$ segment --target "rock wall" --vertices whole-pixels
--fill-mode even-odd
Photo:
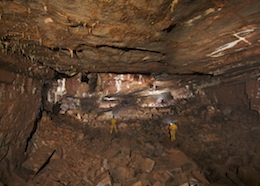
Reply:
[[[60,105],[58,113],[62,114],[69,113],[84,121],[88,120],[90,112],[100,116],[100,117],[94,119],[103,118],[110,119],[113,113],[127,119],[133,118],[127,112],[135,111],[134,118],[143,117],[143,108],[166,108],[174,105],[176,101],[183,99],[189,99],[193,94],[188,85],[178,85],[176,79],[158,80],[151,75],[139,74],[130,74],[94,73],[84,74],[80,73],[71,78],[65,78],[59,79],[50,83],[50,88],[47,92],[46,105],[54,105],[52,104]],[[51,111],[52,106],[48,106],[47,110]]]
[[[259,175],[259,153],[260,155],[259,146],[260,134],[259,121],[260,117],[257,105],[259,98],[259,82],[256,78],[236,82],[223,83],[216,86],[208,87],[197,93],[193,100],[179,103],[180,108],[176,118],[179,127],[178,140],[178,147],[195,160],[199,165],[202,171],[210,182],[227,183],[232,179],[234,185],[259,185],[259,180],[256,175]]]
[[[4,183],[9,181],[13,175],[12,174],[18,170],[21,164],[24,160],[26,156],[25,149],[31,133],[34,127],[34,123],[36,119],[39,109],[41,105],[41,86],[40,81],[17,74],[4,70],[0,70],[0,181]]]
[[[257,111],[260,115],[260,77],[256,78],[250,79],[246,82],[246,92],[247,96],[250,101],[249,106],[250,104],[250,109],[253,110]]]
[[[53,111],[52,104],[48,110],[46,102],[52,103],[60,102],[61,106],[73,104],[73,108],[66,108],[67,114],[74,116],[80,120],[80,130],[91,129],[99,131],[106,130],[110,119],[113,114],[120,120],[119,127],[120,132],[129,123],[140,120],[147,124],[140,124],[139,128],[144,128],[153,139],[162,132],[164,137],[159,139],[164,145],[164,140],[168,140],[165,120],[173,118],[177,121],[178,127],[177,139],[173,146],[181,149],[196,161],[202,171],[211,183],[222,181],[226,183],[232,180],[238,185],[242,182],[251,183],[256,177],[250,178],[249,172],[257,175],[260,171],[258,142],[260,141],[259,113],[259,77],[251,78],[240,81],[224,83],[223,79],[215,79],[199,86],[183,85],[184,89],[177,89],[172,81],[167,82],[152,81],[141,81],[143,76],[136,76],[136,82],[132,82],[133,77],[129,75],[110,75],[113,80],[110,87],[108,79],[102,74],[103,79],[99,74],[89,74],[83,77],[79,75],[69,79],[60,79],[50,84],[50,89],[44,90],[41,81],[0,69],[0,182],[11,185],[12,179],[17,174],[20,178],[15,179],[30,180],[30,175],[36,175],[42,177],[40,173],[46,162],[58,154],[57,146],[39,150],[47,152],[46,157],[35,155],[33,149],[38,149],[41,145],[46,146],[45,142],[39,138],[39,131],[44,125],[44,134],[46,138],[50,136],[49,130],[53,132],[53,140],[50,144],[54,143],[56,139],[65,133],[58,134],[52,127],[56,128],[51,124],[50,128],[46,127],[46,121],[60,125],[64,124],[63,117],[57,117],[51,122],[49,117]],[[166,107],[159,107],[155,108],[145,107],[133,103],[136,99],[129,99],[130,95],[136,98],[154,96],[147,94],[167,91],[171,93],[174,104]],[[125,91],[135,83],[140,87],[138,94]],[[43,157],[42,161],[37,163],[36,170],[30,157]],[[48,112],[37,128],[37,124],[40,119],[43,108]],[[125,77],[128,77],[131,84],[124,85]],[[92,140],[97,138],[91,137],[87,144],[92,144]],[[72,122],[68,122],[71,127],[78,127]],[[101,107],[102,104],[107,104],[110,108]],[[102,140],[105,135],[98,132]],[[191,87],[192,95],[186,87]],[[98,92],[107,92],[100,96]],[[119,104],[112,108],[111,104]],[[91,131],[85,133],[92,136]],[[134,134],[138,130],[132,130]],[[158,126],[155,131],[154,126]],[[45,90],[46,95],[42,94]],[[150,133],[154,130],[155,134]]]

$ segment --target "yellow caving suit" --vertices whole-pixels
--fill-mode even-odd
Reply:
[[[111,119],[110,133],[111,135],[113,132],[114,130],[117,134],[118,133],[117,126],[117,120],[114,118]]]
[[[176,136],[174,135],[176,135],[176,131],[178,128],[176,124],[175,123],[171,123],[173,124],[170,124],[169,129],[170,133],[171,141],[175,141],[176,140]]]

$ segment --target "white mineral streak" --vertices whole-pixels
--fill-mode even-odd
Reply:
[[[47,98],[48,102],[52,103],[56,103],[57,102],[61,99],[63,95],[65,95],[67,91],[66,90],[66,86],[65,88],[66,83],[66,79],[64,78],[62,79],[58,79],[57,82],[57,86],[54,85],[53,88],[48,91],[48,96]]]
[[[122,86],[121,88],[122,84],[122,80],[124,80],[124,75],[120,74],[122,75],[118,75],[114,78],[116,86],[116,92],[117,94],[120,90],[121,92]]]
[[[214,57],[219,57],[224,55],[223,52],[224,51],[228,49],[232,48],[236,45],[241,41],[242,41],[250,45],[252,44],[244,38],[246,37],[241,37],[244,36],[245,36],[249,34],[255,30],[255,28],[250,28],[252,29],[249,29],[235,33],[235,34],[232,35],[238,39],[236,40],[235,40],[219,47],[213,52],[207,55],[207,56]],[[241,34],[242,36],[240,36]]]

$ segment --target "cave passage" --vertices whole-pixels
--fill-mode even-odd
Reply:
[[[63,78],[46,81],[42,84],[29,78],[6,72],[17,84],[1,83],[9,92],[4,95],[6,102],[1,102],[2,106],[8,108],[14,99],[17,93],[16,110],[12,111],[19,113],[28,108],[18,102],[31,102],[31,97],[37,95],[38,102],[33,107],[28,109],[34,113],[27,128],[21,128],[24,138],[22,143],[21,156],[9,155],[8,151],[1,160],[3,164],[16,156],[17,167],[11,172],[2,173],[1,182],[6,185],[38,185],[180,185],[245,185],[249,183],[253,185],[258,183],[259,159],[259,114],[254,111],[245,87],[249,87],[255,81],[251,79],[242,83],[229,83],[219,86],[219,80],[209,75],[206,84],[204,74],[185,75],[189,80],[179,82],[166,76],[165,77],[141,74],[129,74],[89,73],[79,74],[70,78]],[[177,129],[175,142],[170,140],[169,125],[173,119],[179,129]],[[117,120],[118,133],[110,134],[112,116]],[[29,122],[26,118],[16,121],[16,130],[20,130],[18,122]],[[195,77],[204,79],[194,84],[189,81]],[[15,145],[8,148],[14,148],[19,155],[19,149]],[[16,114],[13,119],[23,116]],[[13,140],[18,138],[14,133]],[[19,82],[25,82],[23,87]],[[19,98],[22,93],[24,99]],[[6,116],[2,116],[3,122]],[[10,97],[10,92],[14,94]]]
[[[202,0],[198,1],[186,0],[116,0],[96,1],[90,0],[20,1],[0,0],[0,186],[167,186],[260,186],[260,66],[259,59],[260,49],[259,0],[228,1],[224,0]]]

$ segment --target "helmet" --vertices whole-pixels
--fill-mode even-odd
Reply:
[[[113,114],[112,117],[113,118],[115,118]]]
[[[173,120],[171,120],[171,123],[175,123],[175,121]]]

